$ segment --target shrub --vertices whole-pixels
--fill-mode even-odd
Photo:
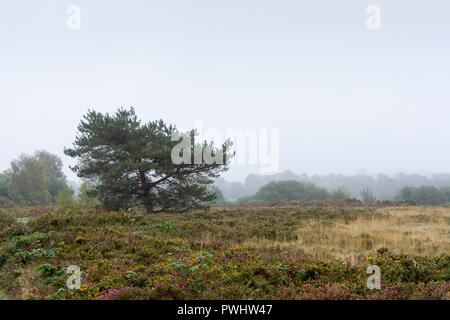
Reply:
[[[312,184],[304,184],[300,182],[293,180],[286,181],[275,181],[265,185],[261,188],[257,192],[254,197],[257,200],[265,201],[278,200],[324,200],[329,199],[330,196],[326,189],[319,188]]]
[[[41,277],[48,277],[54,275],[58,268],[55,266],[47,263],[36,267],[35,271],[39,273]]]
[[[83,244],[87,243],[88,240],[85,237],[79,236],[75,239],[75,243],[79,244]]]
[[[11,226],[17,223],[16,219],[9,214],[5,212],[1,212],[0,210],[0,228],[5,228],[3,227]]]
[[[74,208],[74,207],[76,203],[74,196],[74,190],[70,188],[66,188],[58,194],[55,198],[56,206],[58,210],[64,210],[64,211],[70,208]]]
[[[0,267],[2,267],[8,260],[7,255],[4,253],[0,251]]]
[[[0,208],[13,208],[15,205],[10,199],[4,196],[0,196]]]

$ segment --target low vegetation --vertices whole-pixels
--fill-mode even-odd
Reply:
[[[96,209],[67,209],[63,213],[50,207],[3,209],[0,215],[0,288],[4,297],[24,299],[450,299],[450,279],[449,236],[450,208],[365,206],[359,205],[326,205],[314,203],[285,205],[281,203],[270,207],[215,207],[209,211],[195,211],[189,214],[164,214],[148,215],[138,210],[113,212]],[[68,289],[66,269],[71,265],[80,266],[82,274],[81,290]],[[381,289],[369,290],[366,285],[368,265],[378,265],[381,270]],[[30,217],[26,222],[16,219]]]

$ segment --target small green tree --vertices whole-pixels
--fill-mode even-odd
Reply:
[[[46,166],[46,174],[48,178],[49,185],[48,190],[52,198],[53,203],[57,194],[58,194],[66,188],[67,188],[67,184],[66,177],[62,170],[63,166],[62,160],[57,156],[46,151],[42,150],[34,152],[33,157]]]
[[[11,182],[11,174],[9,171],[5,171],[1,173],[0,174],[0,196],[3,197],[9,198],[9,190]]]
[[[74,190],[68,187],[62,191],[55,197],[56,207],[59,210],[65,210],[70,208],[74,208],[76,204],[76,201],[74,195]]]
[[[407,186],[405,186],[399,191],[396,197],[397,200],[404,201],[413,201],[413,198],[414,188]]]
[[[0,208],[7,208],[12,207],[15,205],[14,204],[11,200],[9,195],[9,191],[11,182],[11,175],[8,170],[3,172],[4,173],[0,173]]]
[[[332,192],[330,198],[333,200],[343,201],[344,200],[351,199],[351,195],[342,187],[340,187],[333,191]]]
[[[90,208],[98,206],[100,204],[98,200],[95,195],[95,189],[93,185],[90,181],[86,180],[81,185],[78,191],[78,199],[81,206],[85,208]]]

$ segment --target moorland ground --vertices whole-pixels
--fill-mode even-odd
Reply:
[[[138,212],[109,212],[97,209],[78,209],[59,212],[50,207],[38,207],[2,209],[0,215],[0,298],[19,299],[450,299],[450,207],[374,206],[317,203],[252,207],[240,206],[217,206],[208,211],[197,211],[186,214],[146,214]],[[82,274],[82,284],[79,290],[67,288],[66,282],[69,276],[66,272],[69,265],[80,266]],[[368,289],[366,285],[368,265],[380,266],[381,273],[381,289]]]

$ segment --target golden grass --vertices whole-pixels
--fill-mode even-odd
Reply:
[[[392,253],[428,256],[434,256],[444,254],[450,254],[450,208],[438,207],[392,207],[388,208],[377,209],[378,215],[362,216],[352,221],[340,219],[318,221],[317,219],[306,220],[296,232],[298,240],[286,242],[280,241],[271,241],[267,239],[250,239],[244,243],[244,246],[257,248],[266,247],[275,247],[306,254],[322,260],[333,258],[344,259],[352,263],[357,263],[374,253],[374,251],[382,247],[388,248]]]

